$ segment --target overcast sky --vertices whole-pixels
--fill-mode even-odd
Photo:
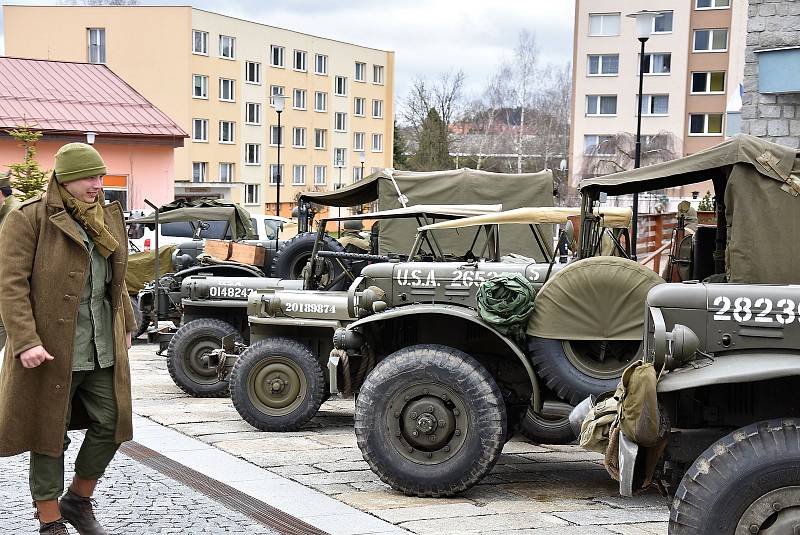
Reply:
[[[285,0],[281,2],[266,0],[210,0],[149,2],[140,0],[140,4],[190,4],[195,7],[254,21],[395,52],[396,100],[401,102],[416,76],[435,78],[441,71],[462,69],[466,75],[467,95],[478,95],[502,58],[511,57],[520,30],[527,30],[536,34],[542,61],[560,64],[571,61],[574,2],[570,0],[428,0],[424,2],[409,0]],[[58,1],[18,0],[1,4],[57,5]]]

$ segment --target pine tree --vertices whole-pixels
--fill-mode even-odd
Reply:
[[[436,109],[431,107],[426,118],[422,123],[419,138],[419,145],[416,153],[411,159],[411,168],[419,171],[429,171],[450,169],[453,165],[449,155],[449,144],[447,128]]]
[[[395,169],[404,170],[408,168],[408,159],[406,142],[405,142],[395,120],[394,122],[393,147],[393,168]]]
[[[42,133],[26,127],[20,127],[6,132],[13,138],[19,142],[21,147],[26,151],[23,163],[17,163],[9,164],[9,173],[12,184],[12,188],[18,191],[20,200],[26,200],[43,192],[46,188],[48,180],[49,172],[41,169],[36,158],[36,143],[42,137]]]

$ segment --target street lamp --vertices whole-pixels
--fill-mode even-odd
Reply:
[[[282,137],[281,120],[281,115],[283,111],[286,98],[284,95],[274,95],[271,97],[272,101],[271,105],[277,113],[278,124],[277,125],[278,130],[277,149],[277,172],[276,195],[276,215],[280,217],[280,191],[282,178],[280,157]]]
[[[359,154],[360,165],[361,167],[360,175],[360,179],[363,180],[364,178],[364,165],[366,158],[365,153],[366,152],[362,150]]]
[[[637,128],[635,144],[635,157],[634,168],[639,168],[641,161],[641,116],[643,84],[645,44],[650,37],[655,18],[663,12],[657,11],[642,10],[635,13],[628,14],[627,17],[635,19],[636,31],[637,37],[641,44],[639,63],[638,98],[637,115]],[[633,210],[631,240],[631,259],[637,260],[638,210],[638,193],[633,193]]]
[[[339,171],[338,178],[338,183],[335,189],[338,190],[342,188],[342,170],[344,166],[344,162],[338,149],[334,150],[336,151],[334,166],[338,167]],[[337,236],[341,235],[341,220],[337,220]],[[338,206],[337,217],[341,217],[341,206]]]

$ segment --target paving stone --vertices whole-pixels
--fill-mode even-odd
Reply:
[[[647,522],[649,523],[633,524],[617,524],[606,526],[607,529],[614,533],[621,535],[667,535],[668,531],[668,522]]]
[[[287,477],[297,475],[323,473],[323,471],[309,465],[295,465],[291,466],[270,467],[269,471],[279,475]]]
[[[669,514],[665,509],[661,508],[601,509],[595,508],[580,511],[558,512],[552,513],[553,515],[573,523],[581,525],[598,525],[621,524],[649,522],[661,522],[668,521]]]
[[[495,533],[505,530],[540,528],[562,526],[567,526],[568,523],[554,516],[542,513],[522,513],[518,514],[491,515],[460,517],[457,522],[445,522],[439,519],[421,520],[407,522],[398,524],[402,527],[423,535],[438,535],[445,532],[450,535]]]
[[[669,499],[653,490],[631,497],[627,497],[616,495],[601,497],[597,497],[594,501],[596,502],[621,508],[636,507],[668,507],[669,503]]]
[[[435,505],[448,506],[475,503],[462,495],[450,498],[424,498],[409,496],[387,488],[383,491],[348,492],[336,497],[341,501],[360,509],[369,511],[379,516],[376,511],[406,508],[421,508]]]
[[[535,445],[520,439],[513,439],[506,443],[503,448],[503,453],[506,454],[535,453],[544,453],[552,451],[543,446]]]
[[[405,507],[392,509],[372,510],[372,512],[375,516],[396,524],[417,520],[438,519],[445,519],[485,515],[486,512],[484,508],[471,503],[459,503],[443,504],[436,503],[428,505]]]
[[[327,473],[319,474],[299,475],[293,476],[292,479],[302,484],[315,485],[338,483],[348,483],[362,481],[369,481],[378,480],[378,476],[370,470],[360,470],[358,471]]]
[[[255,440],[227,441],[222,441],[215,444],[216,447],[237,456],[247,455],[253,453],[289,452],[319,450],[325,449],[325,446],[301,437],[283,437],[279,434],[274,433],[270,433],[268,437]]]
[[[322,471],[329,472],[354,471],[357,470],[369,470],[369,466],[366,461],[362,460],[360,461],[351,461],[329,462],[319,463],[312,465],[316,468]]]
[[[309,439],[323,446],[332,447],[350,447],[354,448],[358,447],[355,435],[352,432],[345,435],[340,435],[326,436],[318,433],[312,436],[309,436]]]

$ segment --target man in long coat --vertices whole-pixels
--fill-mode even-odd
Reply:
[[[0,255],[0,314],[8,332],[8,343],[0,372],[0,457],[31,451],[30,486],[40,524],[40,534],[67,535],[66,519],[82,535],[106,534],[94,517],[90,498],[97,483],[122,442],[132,439],[132,420],[128,350],[136,323],[124,283],[127,260],[126,236],[121,207],[117,201],[104,206],[101,177],[107,173],[103,159],[91,145],[70,142],[56,153],[54,174],[45,193],[27,201],[7,216],[0,237],[0,250],[15,252]],[[59,503],[64,487],[64,451],[69,444],[66,429],[88,429],[75,463],[75,477]]]
[[[10,173],[0,179],[0,229],[2,229],[3,221],[8,213],[19,206],[19,202],[13,194],[11,186]],[[5,344],[6,336],[4,326],[0,320],[0,350],[2,350]],[[9,254],[11,253],[5,250],[5,253]],[[4,251],[0,250],[0,254]]]

